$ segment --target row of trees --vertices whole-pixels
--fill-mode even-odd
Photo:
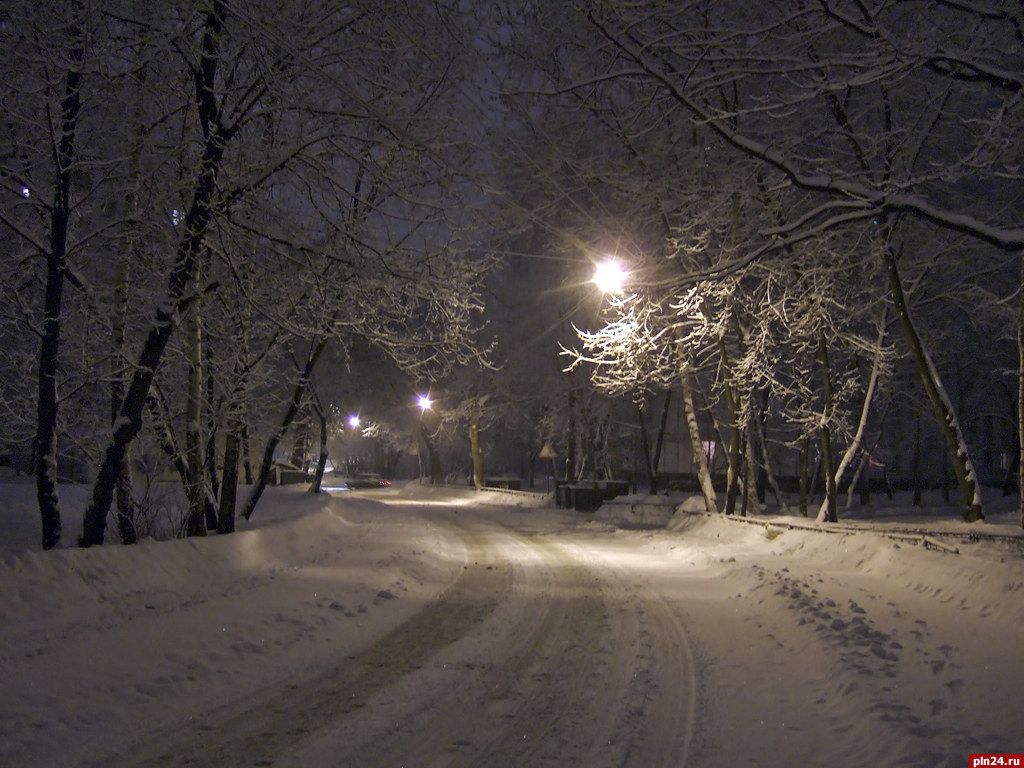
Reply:
[[[770,483],[773,440],[820,459],[828,485],[822,517],[836,517],[835,491],[862,467],[912,368],[948,453],[965,519],[983,515],[979,484],[948,376],[991,379],[1022,362],[1022,339],[1020,185],[1022,11],[1010,2],[839,0],[802,4],[563,2],[538,4],[358,3],[103,3],[76,1],[13,6],[1,24],[6,90],[0,97],[1,246],[0,395],[6,444],[33,443],[44,547],[56,546],[62,533],[56,481],[62,457],[76,453],[97,477],[80,542],[100,543],[111,506],[123,541],[135,538],[140,511],[130,470],[168,460],[177,470],[188,498],[187,533],[233,528],[239,453],[262,455],[241,514],[251,515],[276,454],[296,418],[312,419],[325,435],[336,381],[321,374],[325,359],[344,367],[351,349],[375,348],[393,360],[411,383],[435,381],[451,393],[450,423],[478,440],[501,429],[529,465],[545,441],[559,445],[571,475],[596,464],[620,417],[538,349],[574,320],[584,331],[570,361],[594,363],[597,391],[634,397],[644,418],[655,394],[674,390],[686,413],[698,462],[709,433],[728,450],[724,509],[748,502],[756,473]],[[630,291],[606,307],[605,326],[563,267],[616,253],[631,266]],[[508,267],[488,288],[499,301],[489,312],[507,326],[501,376],[477,372],[482,286],[493,262],[479,245],[486,234],[487,253],[505,253]],[[707,504],[719,505],[708,471],[700,471]]]
[[[240,513],[250,517],[267,480],[277,448],[295,417],[309,407],[325,412],[312,383],[328,345],[370,344],[381,350],[411,376],[428,377],[479,359],[480,285],[492,259],[481,257],[471,227],[466,150],[448,116],[464,108],[458,75],[469,66],[447,30],[447,10],[438,2],[394,8],[371,3],[147,2],[12,3],[0,24],[5,88],[0,111],[0,224],[4,229],[0,329],[5,443],[33,445],[44,549],[56,546],[63,535],[57,483],[63,456],[76,452],[96,473],[79,543],[101,544],[112,506],[121,540],[135,541],[140,514],[132,470],[166,460],[177,469],[188,499],[187,534],[234,529],[240,454],[259,440],[262,459]]]
[[[967,367],[970,377],[997,381],[1014,360],[1004,353],[1021,334],[1021,176],[1024,68],[1024,13],[1018,3],[827,0],[819,3],[609,2],[548,4],[522,16],[524,37],[505,48],[525,84],[507,95],[533,151],[508,150],[524,181],[508,195],[525,218],[559,233],[563,247],[597,255],[616,248],[633,272],[628,294],[611,303],[603,329],[582,333],[568,363],[592,363],[596,386],[642,399],[670,386],[681,392],[707,505],[719,503],[702,460],[700,416],[713,415],[729,457],[724,509],[732,513],[758,468],[772,476],[764,430],[806,454],[815,441],[828,487],[820,518],[836,519],[836,490],[862,467],[879,435],[886,406],[896,398],[894,373],[912,364],[959,488],[959,506],[966,521],[984,517],[979,478],[946,377]],[[1024,349],[1018,341],[1018,370],[1024,370]]]

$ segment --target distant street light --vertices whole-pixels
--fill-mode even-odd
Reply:
[[[428,395],[424,394],[419,396],[417,403],[422,412],[430,409],[432,405],[432,401]]]
[[[353,414],[348,417],[348,426],[354,429],[359,427],[361,423],[360,416]]]
[[[615,294],[622,293],[627,274],[620,263],[614,259],[609,259],[596,264],[594,276],[592,280],[603,293]]]

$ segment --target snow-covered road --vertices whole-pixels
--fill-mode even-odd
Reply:
[[[233,536],[130,547],[7,554],[0,563],[0,686],[0,765],[7,766],[663,766],[963,766],[970,752],[1024,752],[1018,713],[1023,710],[1024,564],[1018,550],[979,545],[956,556],[902,545],[869,533],[831,535],[739,525],[717,518],[680,516],[671,530],[628,530],[571,512],[510,505],[508,496],[419,489],[310,498],[279,489],[264,520]]]
[[[103,765],[316,766],[421,766],[464,765],[497,766],[674,766],[686,764],[696,702],[692,656],[680,618],[655,591],[636,590],[624,567],[612,567],[550,531],[517,530],[469,507],[413,506],[397,503],[380,506],[374,526],[385,532],[388,520],[420,519],[449,539],[448,549],[465,551],[465,564],[436,600],[360,650],[337,659],[311,677],[262,691],[206,715],[197,730],[177,727]]]

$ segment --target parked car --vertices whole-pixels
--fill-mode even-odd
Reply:
[[[391,481],[374,474],[360,474],[347,478],[344,483],[344,486],[350,489],[363,489],[387,487],[391,485]]]

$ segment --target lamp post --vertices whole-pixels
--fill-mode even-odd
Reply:
[[[441,468],[440,459],[424,423],[424,414],[433,408],[433,401],[428,394],[420,394],[417,399],[417,405],[420,409],[420,416],[418,423],[421,437],[427,450],[428,460],[428,469],[431,484],[440,484],[443,480],[443,474]],[[422,458],[421,459],[421,478],[423,473]]]

